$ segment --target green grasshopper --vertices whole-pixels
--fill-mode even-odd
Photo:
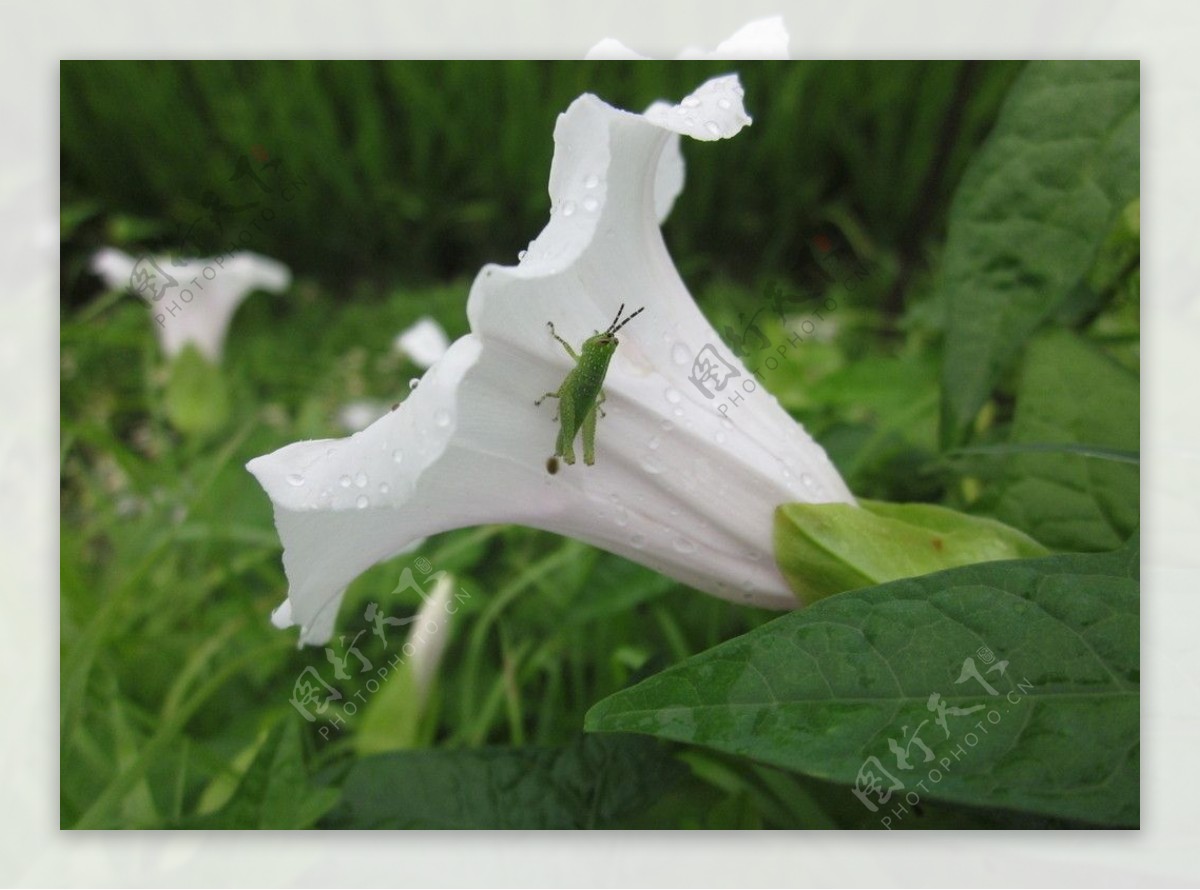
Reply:
[[[605,416],[601,406],[605,399],[602,387],[612,357],[619,343],[615,333],[645,309],[641,307],[622,321],[620,316],[625,307],[622,303],[613,322],[604,332],[596,332],[583,343],[579,354],[556,332],[552,321],[547,322],[550,332],[576,363],[557,390],[546,393],[534,402],[537,407],[548,397],[559,399],[559,409],[554,419],[560,422],[555,454],[547,462],[547,471],[553,475],[558,469],[558,456],[571,466],[575,463],[574,440],[582,427],[584,462],[589,466],[595,463],[594,449],[597,414]]]

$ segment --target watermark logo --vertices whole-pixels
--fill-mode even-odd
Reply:
[[[962,708],[949,704],[939,692],[930,693],[925,707],[931,715],[914,726],[902,725],[898,737],[888,737],[887,742],[892,763],[885,764],[879,756],[868,756],[858,771],[852,793],[871,814],[881,813],[880,824],[889,830],[921,803],[921,792],[927,794],[975,748],[992,727],[999,725],[1007,712],[1017,706],[1034,687],[1027,679],[1016,682],[1007,677],[1008,661],[998,660],[990,649],[982,646],[973,656],[965,658],[954,686],[976,683],[994,702]],[[943,732],[930,745],[920,734],[931,722]],[[1011,689],[1002,695],[996,684],[1006,679]],[[934,747],[942,748],[942,757],[935,753]]]
[[[205,290],[205,282],[213,281],[234,253],[245,249],[255,234],[265,231],[264,225],[275,221],[280,202],[290,203],[308,183],[305,179],[288,174],[281,160],[274,159],[259,145],[250,149],[258,163],[258,167],[244,154],[235,159],[232,174],[226,182],[244,182],[247,188],[254,186],[262,193],[257,199],[239,204],[224,203],[214,191],[206,191],[199,202],[208,213],[196,216],[186,227],[179,225],[175,239],[178,253],[165,260],[142,253],[135,262],[130,276],[129,289],[153,306],[170,297],[169,302],[157,307],[163,309],[154,317],[162,328],[169,317],[176,317]],[[200,254],[196,239],[207,228],[209,232],[207,241],[226,245],[204,265],[182,258]],[[229,218],[255,210],[256,214],[232,222]],[[183,283],[163,265],[168,264],[185,278]]]
[[[717,410],[728,419],[730,410],[740,406],[748,395],[756,391],[764,373],[776,370],[794,349],[818,333],[817,323],[825,321],[827,312],[834,312],[839,305],[835,297],[814,293],[792,293],[777,283],[767,285],[763,297],[766,305],[757,309],[747,318],[739,312],[737,326],[725,324],[720,332],[728,349],[746,364],[750,376],[745,376],[711,343],[705,345],[694,357],[689,381],[711,402],[721,396]],[[865,276],[854,264],[842,262],[836,255],[832,242],[827,236],[819,235],[810,242],[823,278],[819,290],[827,290],[829,282],[835,283],[851,293]],[[772,313],[783,326],[792,326],[784,343],[772,343],[758,323],[764,313]],[[795,313],[804,307],[809,307],[809,313],[797,321]],[[731,385],[734,377],[744,378]]]
[[[367,603],[362,619],[368,626],[360,630],[346,643],[347,635],[338,636],[338,646],[325,646],[324,653],[332,672],[332,683],[313,665],[304,668],[294,682],[289,702],[307,722],[321,724],[317,732],[327,741],[334,731],[341,732],[362,705],[417,653],[417,648],[444,631],[449,619],[471,595],[460,587],[452,596],[444,599],[441,609],[423,609],[417,614],[403,619],[387,615],[378,602]],[[384,661],[379,659],[373,662],[359,646],[359,640],[378,636],[384,650],[391,648],[387,629],[413,625],[407,640]],[[414,589],[427,606],[432,599],[409,567],[405,567],[392,595]],[[432,573],[432,567],[428,560],[419,557],[415,562],[418,571],[427,576],[424,581],[437,583],[445,576],[445,572]],[[360,687],[351,692],[350,685]]]

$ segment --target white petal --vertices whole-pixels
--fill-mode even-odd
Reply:
[[[741,101],[744,92],[735,74],[709,80],[677,105],[671,106],[666,103],[656,103],[647,110],[644,117],[665,129],[706,141],[711,141],[733,136],[753,121],[745,112]]]
[[[647,60],[649,57],[638,54],[620,42],[612,38],[604,38],[585,53],[585,60]]]
[[[105,248],[93,255],[92,268],[110,287],[129,289],[146,300],[162,349],[169,356],[177,355],[187,344],[192,344],[210,360],[219,361],[231,318],[242,300],[255,290],[283,291],[290,285],[291,273],[283,264],[251,252],[240,252],[214,258],[185,260],[164,256],[131,256],[112,248]]]
[[[789,59],[789,36],[781,16],[773,16],[748,23],[710,52],[690,47],[682,51],[676,59]],[[593,46],[584,57],[589,60],[644,60],[651,58],[639,54],[613,38],[605,38]]]
[[[664,222],[669,215],[676,199],[682,191],[685,180],[685,162],[682,154],[680,133],[672,133],[665,144],[658,163],[655,177],[654,196],[656,217],[660,225]]]
[[[449,339],[444,329],[435,319],[425,315],[397,336],[394,345],[397,351],[409,357],[419,368],[426,369],[443,356],[449,346]]]
[[[720,350],[742,384],[754,380],[700,313],[670,260],[655,216],[654,173],[672,130],[693,128],[680,113],[629,115],[585,94],[558,119],[550,181],[553,217],[517,267],[487,266],[474,281],[466,309],[473,333],[455,342],[400,408],[348,439],[296,443],[248,464],[274,502],[294,620],[301,624],[301,642],[321,642],[329,636],[342,590],[361,572],[421,536],[468,525],[510,521],[572,536],[647,565],[708,593],[741,602],[788,609],[796,604],[772,557],[773,511],[788,501],[854,501],[825,454],[761,387],[747,388],[736,409],[723,416],[690,378],[695,357],[708,344]],[[607,416],[599,421],[596,465],[563,465],[555,476],[545,470],[557,434],[552,400],[536,408],[534,399],[558,388],[573,364],[547,330],[547,320],[573,345],[610,324],[621,304],[646,310],[624,329],[605,382]],[[720,78],[699,89],[685,109],[710,108],[727,136],[747,123],[735,78]]]
[[[707,53],[690,49],[683,52],[677,58],[686,59],[776,59],[785,60],[790,58],[789,49],[789,36],[781,16],[775,16],[751,22],[741,28],[727,40],[721,42],[714,51]]]

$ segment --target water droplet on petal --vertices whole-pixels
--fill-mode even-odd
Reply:
[[[801,475],[801,480],[804,485],[811,488],[814,484],[814,480],[809,474],[805,473]]]
[[[435,415],[434,419],[437,426],[443,428],[448,427],[451,422],[450,414],[444,410],[439,410]]]
[[[645,545],[645,538],[639,534],[635,534],[630,537],[630,542],[633,547],[637,549],[642,549]]]
[[[599,177],[595,174],[589,174],[584,181],[584,186],[587,188],[592,189],[597,187],[599,183]]]
[[[699,99],[695,95],[689,96],[684,99],[681,104],[686,107],[691,108],[697,107],[701,104]]]
[[[649,450],[656,450],[660,447],[661,443],[659,437],[655,436],[649,440],[648,445]]]
[[[562,215],[568,217],[574,214],[575,210],[575,206],[574,202],[568,200],[563,203],[562,210]]]
[[[670,432],[674,429],[674,425],[671,421],[667,420],[663,420],[660,425],[662,430],[665,432]]]
[[[366,474],[360,471],[355,477],[354,482],[357,487],[362,488],[366,486],[368,480]]]
[[[420,382],[419,378],[412,378],[409,382],[409,386],[410,390],[415,390],[419,386]]]
[[[378,489],[380,494],[385,495],[389,493],[390,489],[389,485],[385,482],[379,484]]]
[[[403,462],[403,454],[401,450],[397,449],[393,451],[392,457],[394,462],[398,464]]]
[[[729,99],[725,98],[718,99],[718,107],[722,109],[728,109],[731,107],[731,103]]]
[[[697,548],[694,542],[689,539],[682,537],[676,537],[672,542],[674,549],[683,554],[690,554],[695,552]]]
[[[663,472],[663,468],[658,464],[649,460],[644,460],[641,465],[643,470],[647,473],[653,475],[661,474]]]
[[[719,125],[714,121],[710,120],[705,122],[705,129],[711,134],[715,136],[720,136],[722,131]]]
[[[340,485],[344,488],[348,488],[352,483],[350,476],[346,475],[342,475],[339,480]]]
[[[673,387],[668,387],[665,391],[665,396],[668,402],[674,405],[679,404],[682,400],[682,395],[678,390]]]
[[[595,198],[589,197],[583,200],[583,208],[590,213],[596,211],[599,206],[599,201]]]
[[[287,476],[287,482],[291,485],[297,487],[304,485],[305,480],[303,476],[299,474],[291,474]]]
[[[356,505],[358,509],[365,509],[369,504],[369,499],[364,495],[360,495],[356,501]]]
[[[519,261],[523,261],[529,251],[525,250],[519,251],[517,256]]]
[[[691,361],[692,357],[691,352],[686,345],[681,342],[678,342],[673,345],[671,352],[671,357],[675,364],[680,365],[686,365]]]

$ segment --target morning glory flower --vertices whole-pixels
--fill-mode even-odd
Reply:
[[[703,317],[670,259],[659,227],[658,182],[661,155],[675,133],[706,141],[731,137],[749,124],[736,74],[710,80],[676,106],[658,103],[642,114],[621,111],[586,93],[558,118],[549,182],[551,220],[515,266],[488,265],[477,275],[466,304],[470,333],[453,343],[399,408],[349,438],[295,442],[247,464],[273,502],[290,591],[275,621],[300,626],[300,643],[320,643],[330,638],[344,588],[369,566],[392,557],[420,536],[483,523],[517,523],[568,535],[641,563],[700,590],[739,603],[790,609],[798,604],[772,558],[774,508],[787,502],[855,502],[822,448],[761,387]],[[547,472],[557,433],[553,403],[534,406],[535,399],[557,388],[574,365],[546,324],[575,346],[611,323],[621,305],[645,310],[623,329],[604,384],[606,415],[598,421],[595,465],[580,462]]]
[[[255,290],[282,292],[290,286],[291,274],[287,266],[256,253],[244,251],[206,259],[179,259],[166,256],[142,256],[135,258],[115,248],[103,248],[92,257],[91,268],[111,289],[127,289],[142,297],[147,303],[160,344],[168,357],[175,357],[189,344],[194,345],[201,354],[215,363],[220,361],[224,342],[232,317],[240,303]]]

